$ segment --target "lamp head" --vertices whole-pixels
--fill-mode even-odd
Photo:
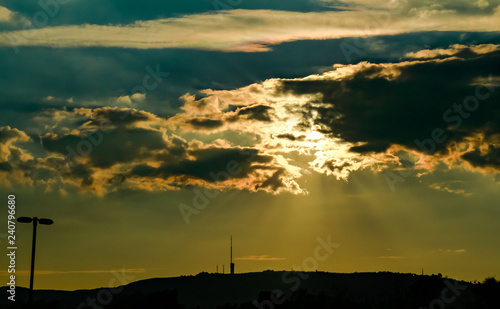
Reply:
[[[38,221],[40,224],[47,225],[51,225],[53,224],[53,220],[44,218],[40,218],[42,219],[38,219]]]
[[[17,221],[21,223],[31,223],[33,220],[33,218],[29,217],[21,217],[17,218]]]

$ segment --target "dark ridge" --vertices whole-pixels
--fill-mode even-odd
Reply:
[[[0,308],[74,309],[95,308],[117,309],[140,308],[197,308],[201,309],[290,308],[413,308],[429,308],[433,306],[443,308],[499,308],[500,283],[493,278],[487,278],[482,283],[459,281],[439,275],[424,275],[393,273],[388,272],[343,274],[339,273],[312,272],[265,271],[264,272],[239,274],[234,275],[201,273],[195,276],[185,276],[170,278],[158,278],[139,281],[115,288],[105,288],[89,290],[65,291],[39,290],[35,291],[35,304],[26,308],[24,304],[27,299],[28,289],[18,287],[16,291],[16,300],[15,305],[5,297],[0,298]],[[7,287],[1,287],[1,292],[4,296],[8,294]]]

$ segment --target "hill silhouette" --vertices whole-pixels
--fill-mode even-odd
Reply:
[[[187,276],[149,279],[135,282],[114,289],[106,288],[87,290],[67,291],[35,290],[35,304],[31,306],[24,305],[28,297],[28,290],[24,288],[17,288],[15,305],[4,296],[0,301],[0,308],[64,309],[69,308],[75,309],[96,308],[116,309],[141,308],[217,309],[276,308],[284,309],[291,308],[452,308],[499,308],[500,283],[493,278],[488,278],[483,283],[458,281],[437,275],[432,276],[383,272],[375,273],[355,273],[349,274],[318,272],[303,272],[265,271],[264,272],[229,275],[201,273],[195,276]],[[6,295],[6,287],[1,287],[1,294]]]

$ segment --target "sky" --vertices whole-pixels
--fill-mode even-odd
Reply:
[[[269,269],[344,272],[385,271],[436,274],[472,281],[499,274],[500,207],[500,0],[354,0],[216,0],[168,1],[92,0],[0,1],[0,194],[7,206],[7,195],[16,195],[16,215],[52,218],[55,224],[38,228],[35,288],[69,290],[114,286],[148,278],[180,276],[229,269],[229,241],[232,236],[235,272],[251,272]],[[28,287],[31,243],[31,226],[16,224],[18,285]],[[328,243],[328,258],[318,258],[317,247]],[[7,221],[3,220],[0,241],[6,246]],[[0,259],[7,269],[7,258]]]

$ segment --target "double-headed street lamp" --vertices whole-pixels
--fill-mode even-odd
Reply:
[[[32,250],[31,262],[30,281],[30,286],[29,303],[31,304],[33,301],[33,284],[34,274],[35,256],[36,240],[37,224],[39,223],[45,225],[52,225],[54,221],[50,219],[33,217],[34,218],[28,217],[20,217],[16,220],[21,223],[33,223],[33,227]]]

